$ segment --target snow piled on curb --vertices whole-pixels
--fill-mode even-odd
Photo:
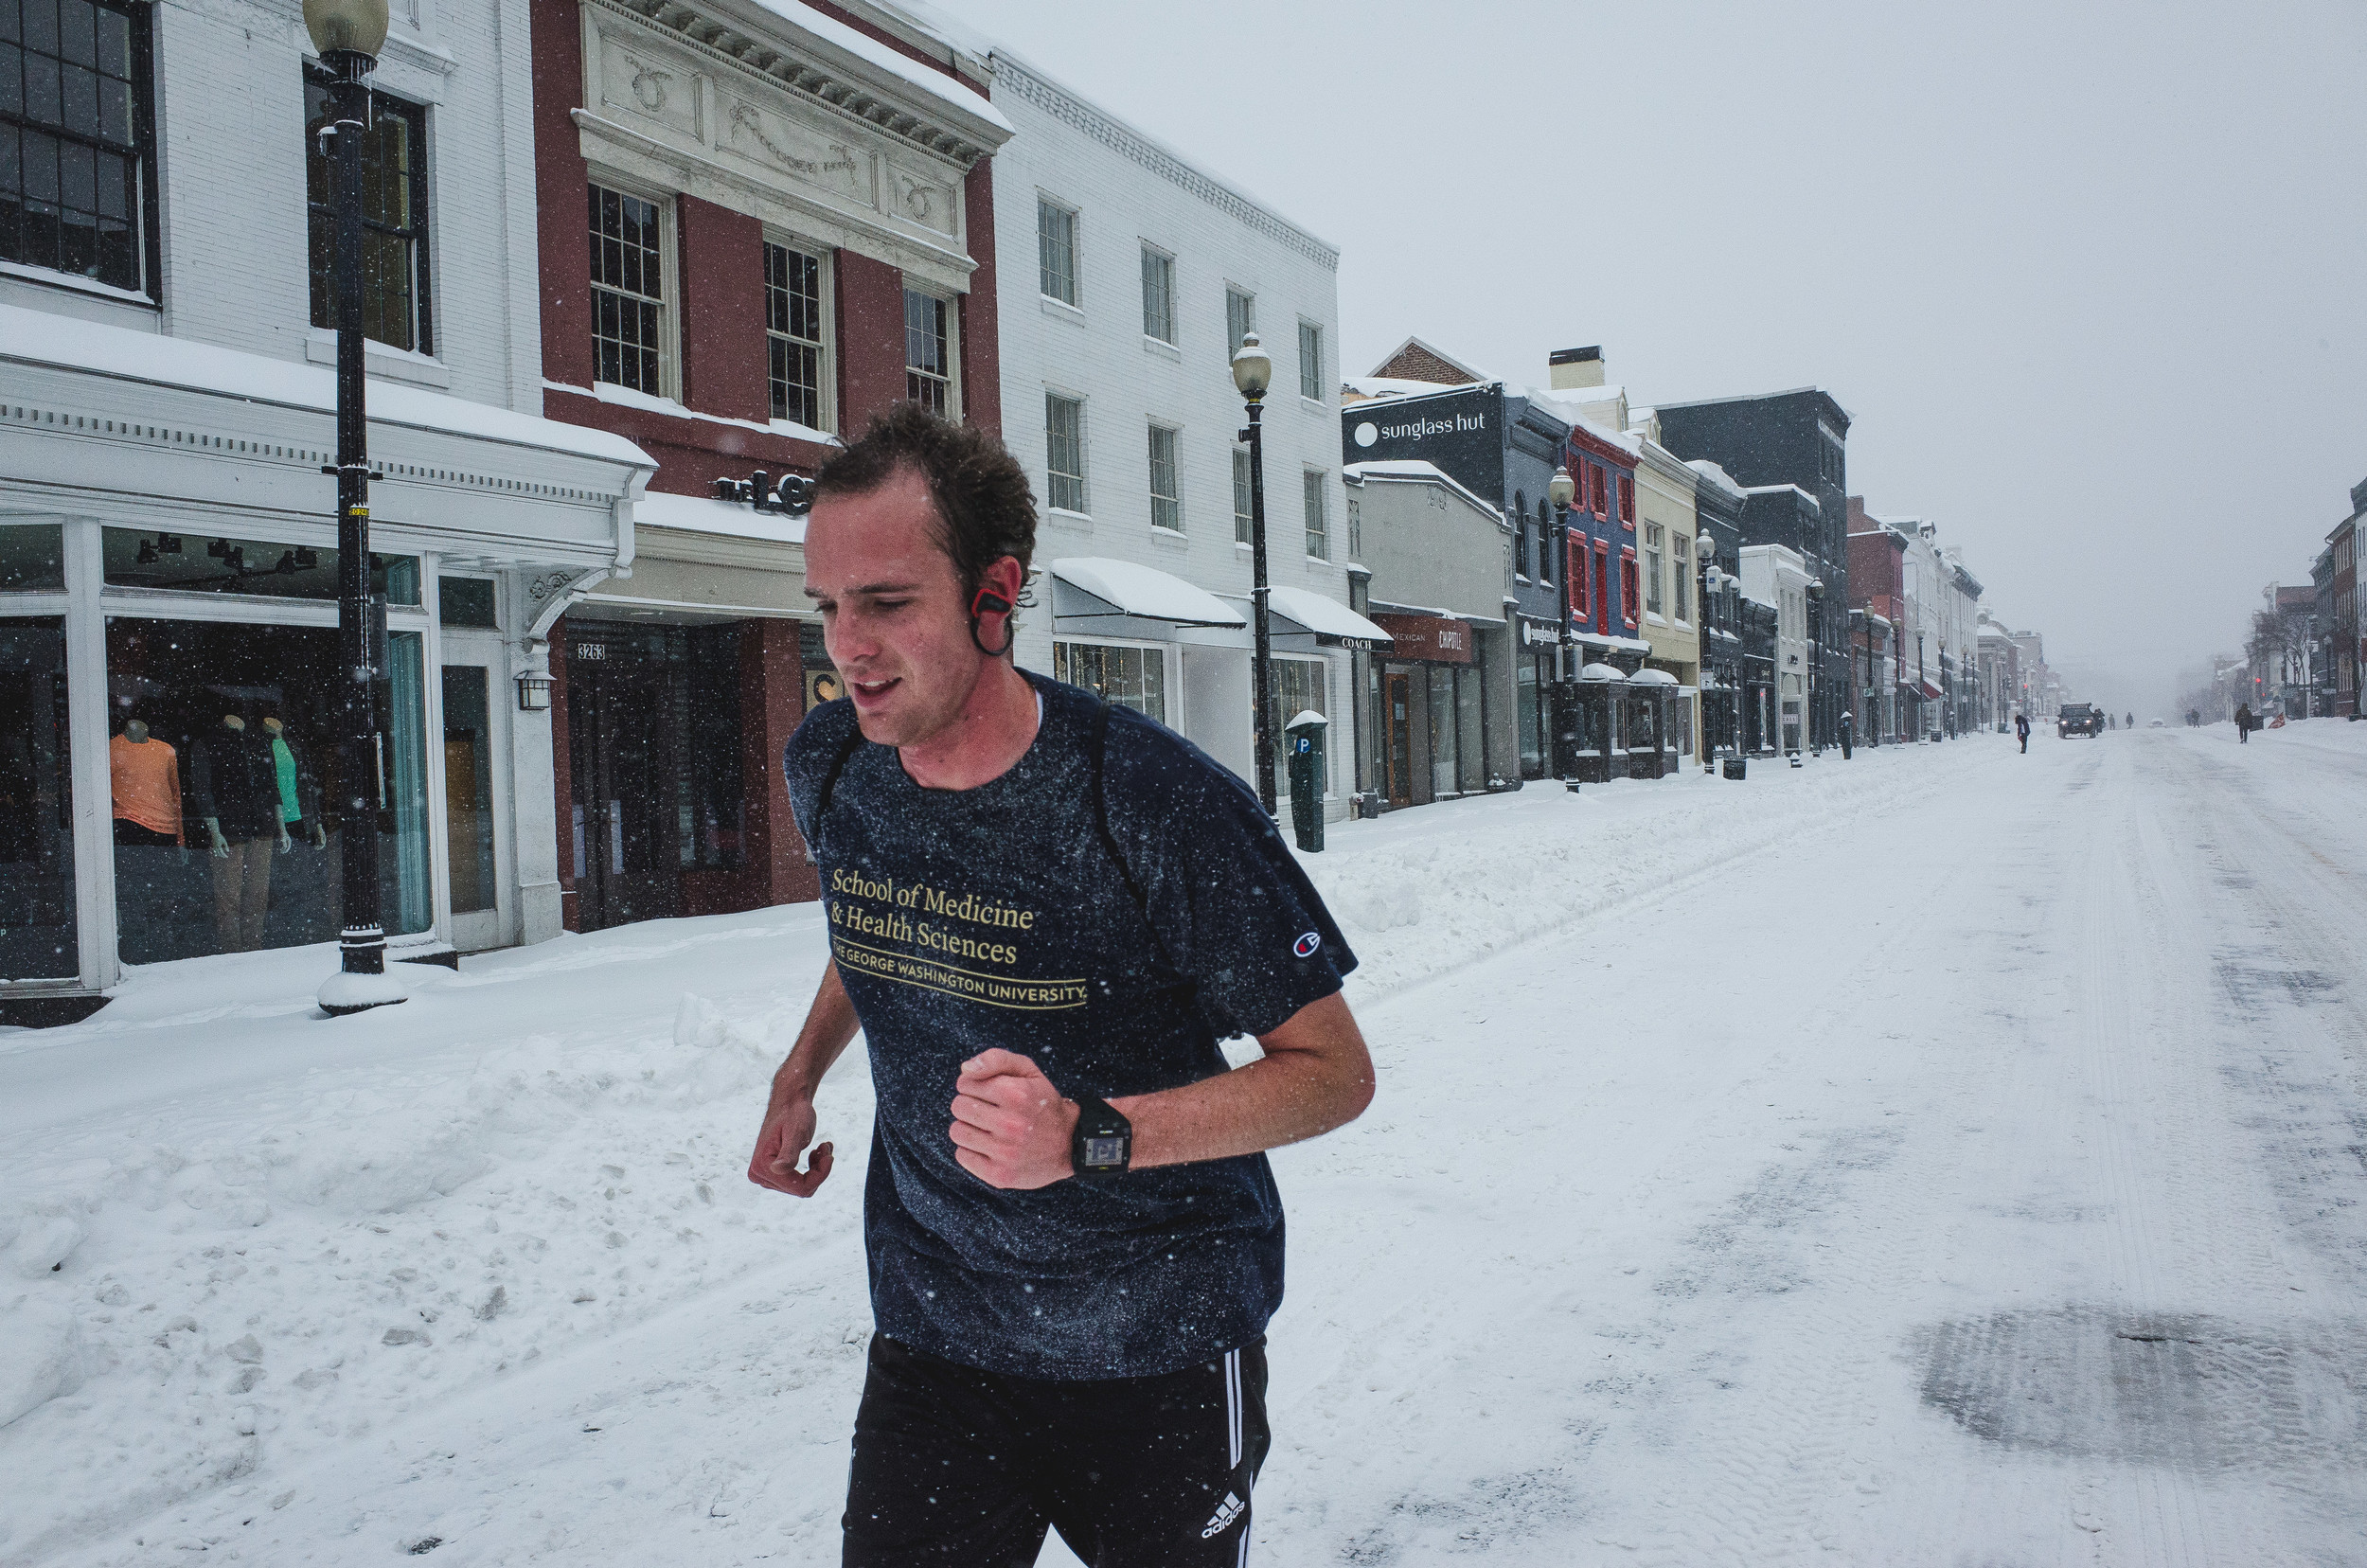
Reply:
[[[0,1097],[34,1107],[0,1159],[0,1460],[10,1479],[0,1519],[0,1559],[29,1565],[116,1535],[121,1559],[212,1541],[128,1535],[171,1505],[235,1483],[273,1508],[296,1495],[284,1477],[454,1396],[602,1341],[759,1269],[792,1265],[818,1296],[797,1330],[839,1343],[865,1331],[857,1196],[872,1103],[859,1051],[825,1086],[821,1131],[842,1151],[834,1202],[794,1204],[750,1187],[743,1167],[769,1077],[792,1039],[825,954],[823,925],[807,907],[640,926],[472,960],[460,976],[422,970],[407,1005],[330,1025],[306,1006],[329,961],[319,949],[141,971],[116,1004],[84,1025],[13,1041],[0,1060]],[[1979,737],[1967,745],[1826,758],[1800,772],[1759,764],[1741,786],[1701,776],[1476,798],[1339,827],[1308,866],[1361,958],[1350,1000],[1384,998],[1503,950],[1592,921],[1603,955],[1616,955],[1615,913],[1641,900],[1697,892],[1725,865],[1860,811],[1902,809],[1943,774],[2004,760],[2011,745]]]

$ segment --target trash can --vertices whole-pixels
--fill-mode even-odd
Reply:
[[[1289,787],[1296,846],[1304,851],[1320,852],[1324,847],[1323,802],[1325,791],[1324,739],[1329,721],[1310,708],[1295,716],[1284,727],[1289,767]]]

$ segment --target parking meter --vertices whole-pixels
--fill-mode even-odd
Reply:
[[[1289,786],[1296,846],[1303,851],[1318,852],[1324,849],[1324,829],[1325,757],[1324,739],[1329,721],[1310,709],[1297,715],[1284,726],[1289,766]]]

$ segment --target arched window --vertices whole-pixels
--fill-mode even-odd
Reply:
[[[1516,525],[1516,540],[1515,573],[1523,578],[1529,576],[1530,562],[1530,541],[1524,491],[1516,491],[1516,504],[1514,509]]]
[[[1541,498],[1537,507],[1539,540],[1538,581],[1548,584],[1554,581],[1552,558],[1553,552],[1553,534],[1550,526],[1547,503]]]

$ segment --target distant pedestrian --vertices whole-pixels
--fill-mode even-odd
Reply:
[[[1852,741],[1853,717],[1851,711],[1845,710],[1840,716],[1839,730],[1841,749],[1845,761],[1852,757]]]
[[[2124,714],[2124,726],[2133,730],[2134,726],[2133,711],[2132,713]]]
[[[2248,704],[2240,704],[2234,714],[2239,735],[2239,743],[2248,743],[2249,733],[2253,726],[2253,717]]]
[[[2020,753],[2026,755],[2031,727],[2026,713],[2017,712],[2014,722],[2015,731],[2020,742]]]

